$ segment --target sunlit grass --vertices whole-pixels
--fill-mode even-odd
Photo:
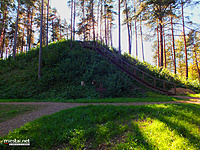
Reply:
[[[4,137],[0,138],[0,140],[7,139],[30,139],[31,143],[31,148],[38,149],[62,148],[69,149],[120,149],[143,149],[147,150],[152,149],[179,149],[177,150],[189,149],[198,150],[200,147],[200,105],[186,104],[163,104],[161,105],[126,106],[86,106],[73,108],[61,111],[52,115],[43,117],[27,124],[25,126],[15,130]],[[2,145],[1,144],[0,149],[7,148]]]
[[[200,98],[200,93],[198,94],[188,94],[187,96]]]

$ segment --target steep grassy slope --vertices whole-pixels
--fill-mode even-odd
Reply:
[[[97,98],[99,94],[95,91],[95,87],[91,85],[92,80],[96,80],[98,83],[102,82],[104,86],[108,90],[104,94],[105,97],[138,97],[145,96],[144,92],[144,88],[140,86],[126,75],[117,70],[116,68],[95,52],[90,50],[83,49],[78,42],[74,42],[72,47],[70,47],[70,41],[60,41],[60,42],[51,44],[47,47],[43,47],[42,56],[42,77],[39,82],[37,78],[38,60],[38,49],[30,51],[26,54],[21,54],[17,56],[15,62],[10,58],[6,60],[0,60],[0,98],[18,98],[55,99],[66,99],[89,98]],[[85,81],[86,85],[85,87],[81,86],[80,83],[81,81]]]
[[[164,80],[176,83],[176,85],[177,87],[186,88],[190,89],[197,93],[200,93],[200,85],[197,81],[195,82],[191,82],[191,80],[185,80],[184,77],[180,77],[177,75],[173,75],[175,74],[170,73],[170,71],[164,68],[158,68],[157,66],[153,66],[146,62],[140,62],[139,60],[135,59],[127,54],[125,54],[120,56],[121,58],[122,59],[130,64],[131,64],[141,70],[154,77]],[[146,80],[150,82],[154,82],[147,78]],[[169,87],[165,87],[169,90],[171,88]],[[162,86],[162,82],[160,86],[161,88]],[[174,86],[170,87],[173,88],[173,87]]]

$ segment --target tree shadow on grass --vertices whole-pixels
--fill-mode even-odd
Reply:
[[[146,121],[148,117],[152,119],[158,120],[166,124],[171,130],[175,130],[178,134],[183,136],[185,138],[192,144],[200,147],[199,143],[198,143],[200,139],[192,134],[190,132],[183,124],[178,124],[169,118],[176,116],[181,121],[187,120],[190,124],[194,124],[199,127],[199,122],[191,117],[196,116],[200,116],[200,106],[187,104],[163,104],[161,105],[154,105],[132,106],[87,106],[75,108],[70,109],[61,111],[52,115],[43,117],[32,122],[18,130],[18,132],[12,133],[5,138],[24,138],[26,137],[31,139],[31,144],[36,148],[42,148],[46,147],[49,148],[53,145],[58,145],[64,142],[69,142],[69,135],[72,136],[72,132],[83,130],[84,136],[87,140],[85,141],[92,141],[95,145],[96,137],[98,136],[96,131],[97,129],[97,125],[101,125],[102,129],[104,129],[104,127],[109,128],[112,132],[112,127],[109,127],[108,122],[115,123],[119,121],[123,122],[132,121],[131,126],[128,130],[130,130],[130,134],[127,134],[126,138],[127,142],[118,143],[122,145],[128,144],[128,142],[133,142],[133,146],[135,146],[139,149],[140,148],[149,150],[158,148],[150,141],[149,141],[144,132],[140,127],[139,122]],[[78,137],[79,133],[76,133],[76,138]],[[121,137],[121,132],[117,135]],[[118,128],[113,127],[113,129],[117,130]],[[114,138],[113,136],[108,138]]]
[[[199,107],[197,105],[189,104],[190,105],[182,104],[172,104],[168,105],[165,105],[170,107],[163,109],[164,108],[144,106],[149,108],[145,109],[147,110],[154,113],[150,115],[146,113],[146,117],[152,117],[150,118],[159,120],[167,125],[172,131],[175,130],[178,134],[178,135],[183,137],[189,141],[193,146],[198,147],[200,148],[200,142],[199,144],[200,138],[200,136],[194,136],[191,131],[193,129],[189,130],[188,128],[190,128],[186,126],[186,123],[191,126],[193,125],[198,127],[200,126],[200,122],[199,121],[194,119],[193,117],[195,116],[198,118],[200,111]],[[185,124],[180,124],[180,122],[185,122]],[[185,114],[188,114],[189,112],[190,116]]]

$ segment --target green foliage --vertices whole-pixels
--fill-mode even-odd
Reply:
[[[37,110],[41,107],[36,106],[26,105],[0,105],[0,123],[16,116],[20,114],[21,115],[28,112]]]
[[[154,77],[164,80],[176,83],[177,85],[177,87],[188,88],[194,91],[195,92],[199,93],[200,91],[200,86],[198,82],[199,81],[188,80],[184,79],[186,78],[182,76],[178,76],[173,74],[167,69],[163,68],[159,68],[156,66],[154,66],[146,62],[140,62],[139,60],[135,59],[127,54],[125,52],[125,54],[121,56],[121,58],[130,64],[131,64],[137,68]],[[145,80],[149,81],[150,82],[154,82],[147,77],[146,76]],[[167,85],[166,84],[167,89],[173,88],[173,86]],[[162,88],[162,81],[161,83],[157,83],[161,85],[156,85]]]
[[[79,99],[81,98],[94,99],[99,97],[99,93],[95,92],[95,86],[90,85],[92,80],[96,80],[97,82],[96,87],[98,87],[100,82],[104,84],[102,85],[108,90],[104,93],[104,97],[144,97],[149,95],[145,94],[148,90],[140,85],[125,74],[117,70],[115,66],[109,63],[94,51],[82,48],[82,46],[77,42],[74,41],[71,48],[71,41],[62,40],[56,43],[52,43],[47,47],[43,47],[42,54],[43,57],[42,62],[42,75],[41,80],[38,81],[37,77],[38,67],[38,48],[32,50],[25,54],[23,53],[18,55],[15,62],[10,57],[6,60],[0,60],[0,97],[6,99],[13,99],[18,98],[25,99],[29,98],[36,99]],[[155,77],[176,83],[178,87],[184,87],[189,88],[198,93],[200,90],[198,84],[194,83],[193,84],[189,81],[183,80],[176,76],[171,75],[168,70],[155,67],[145,62],[141,62],[131,57],[127,54],[119,56],[124,60],[133,65],[137,68]],[[144,79],[153,84],[153,80],[146,75]],[[163,82],[156,82],[156,86],[163,88]],[[85,87],[80,86],[80,81],[84,81],[86,85]],[[169,89],[174,88],[166,83],[166,88]],[[138,76],[142,76],[142,73],[136,72]]]
[[[199,128],[200,124],[200,105],[184,104],[163,104],[161,105],[126,106],[90,106],[78,107],[60,111],[60,112],[47,116],[41,118],[27,124],[19,129],[16,129],[4,137],[0,137],[0,142],[4,139],[30,139],[31,145],[31,149],[57,149],[61,148],[72,149],[132,149],[143,149],[147,150],[152,149],[175,149],[179,150],[186,149],[198,150],[200,146],[199,139],[200,141],[200,132]],[[2,143],[0,145],[0,149],[5,149],[8,147]],[[23,147],[19,147],[20,150]]]
[[[144,94],[140,91],[142,91],[142,87],[127,76],[119,71],[112,65],[94,51],[83,49],[81,45],[77,42],[73,42],[72,47],[71,46],[71,41],[62,40],[56,43],[52,43],[47,47],[43,47],[42,52],[42,75],[41,80],[38,81],[37,77],[38,63],[38,48],[34,49],[30,51],[26,54],[19,54],[16,58],[15,62],[10,58],[6,60],[1,60],[0,63],[1,76],[0,77],[0,97],[10,99],[20,98],[24,99],[28,98],[39,99],[67,99],[94,98],[98,98],[100,94],[95,91],[95,86],[91,85],[92,80],[96,80],[97,84],[96,85],[98,88],[100,81],[106,89],[107,87],[107,92],[104,92],[104,97],[140,97]],[[86,86],[80,86],[81,81],[85,82]],[[132,85],[136,85],[134,89]]]

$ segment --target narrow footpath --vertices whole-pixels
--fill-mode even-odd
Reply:
[[[42,106],[42,109],[36,110],[38,111],[31,112],[21,115],[19,115],[4,122],[1,122],[0,125],[0,136],[4,136],[6,135],[11,131],[16,128],[19,128],[29,122],[41,117],[45,115],[49,115],[65,109],[68,109],[74,107],[90,105],[115,105],[117,106],[122,105],[126,106],[135,105],[141,105],[160,104],[168,104],[185,103],[200,104],[200,98],[183,97],[177,96],[176,95],[177,98],[192,99],[194,100],[192,101],[179,101],[161,102],[144,102],[118,103],[68,103],[50,102],[0,102],[0,105],[33,105]]]

